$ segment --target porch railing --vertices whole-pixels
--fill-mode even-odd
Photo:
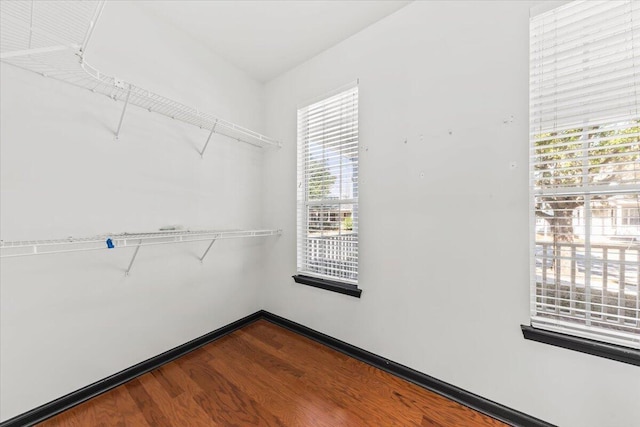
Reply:
[[[307,266],[309,270],[319,274],[351,280],[357,280],[358,246],[358,242],[357,233],[349,233],[345,234],[340,234],[324,236],[309,236],[306,240],[306,252]]]
[[[567,243],[537,242],[535,255],[537,308],[540,314],[544,313],[567,314],[574,317],[580,317],[587,313],[592,318],[608,325],[618,324],[623,329],[627,326],[640,325],[640,244],[634,242],[622,244],[591,244],[590,257],[586,258],[585,245],[580,243]]]

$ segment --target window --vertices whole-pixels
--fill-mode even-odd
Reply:
[[[531,19],[530,32],[530,158],[532,211],[531,327],[640,350],[640,229],[638,218],[640,203],[640,108],[638,100],[640,89],[640,2],[631,1],[573,2]]]
[[[630,229],[631,232],[636,232],[636,235],[640,234],[637,229],[640,224],[640,207],[636,208],[628,208],[623,210],[622,223],[623,225],[632,226],[637,226]]]
[[[312,283],[337,284],[339,289],[357,289],[358,275],[358,87],[355,86],[298,110],[298,192],[297,277],[313,278]]]

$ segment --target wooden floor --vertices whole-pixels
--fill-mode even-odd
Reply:
[[[39,426],[151,426],[364,426],[504,426],[500,422],[340,353],[264,320],[260,320],[178,359],[44,422]]]

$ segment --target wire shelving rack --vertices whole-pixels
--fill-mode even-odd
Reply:
[[[151,246],[204,241],[211,242],[199,260],[203,262],[214,242],[223,239],[248,238],[278,236],[283,232],[279,229],[255,229],[253,230],[178,230],[137,233],[106,234],[88,237],[70,237],[66,239],[19,241],[0,242],[0,258],[6,258],[87,251],[110,250],[131,247],[136,248],[126,272],[128,276],[140,248],[144,246]]]
[[[41,2],[29,1],[0,1],[0,60],[18,67],[80,87],[124,103],[118,126],[114,135],[119,136],[126,110],[129,104],[208,130],[209,134],[199,155],[203,155],[214,133],[259,147],[281,147],[281,142],[215,116],[99,71],[86,62],[84,56],[93,31],[106,1],[69,1]]]

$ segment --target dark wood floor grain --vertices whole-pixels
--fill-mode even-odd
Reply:
[[[420,426],[424,427],[471,426],[505,426],[500,422],[292,332],[265,321],[260,320],[157,369],[39,424],[44,427],[61,426],[151,426],[303,426],[323,427],[342,426]]]

